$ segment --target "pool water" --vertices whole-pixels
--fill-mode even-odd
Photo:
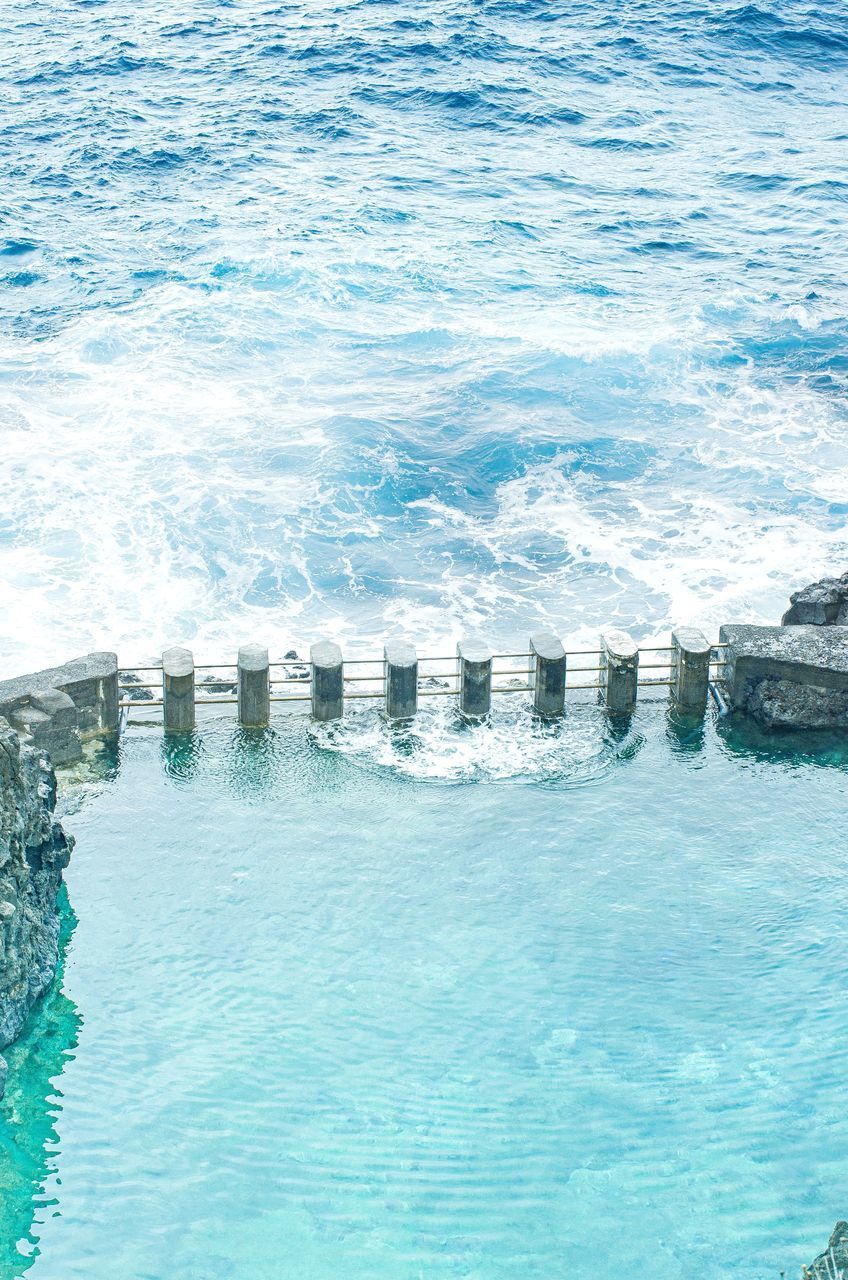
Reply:
[[[848,1028],[848,877],[841,834],[848,828],[848,756],[826,742],[807,753],[673,723],[659,705],[644,706],[628,729],[612,730],[593,706],[576,706],[558,729],[534,727],[522,707],[499,709],[490,728],[460,729],[446,708],[422,713],[415,735],[395,735],[369,712],[330,732],[292,718],[257,736],[209,720],[195,737],[166,744],[156,730],[133,729],[116,755],[92,759],[66,790],[67,823],[79,840],[69,871],[63,980],[9,1056],[12,1073],[2,1115],[2,1273],[39,1280],[338,1280],[418,1280],[431,1277],[698,1280],[788,1275],[817,1252],[845,1207],[848,1162],[843,1052]]]

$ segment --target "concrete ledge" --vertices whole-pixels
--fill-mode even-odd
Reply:
[[[46,751],[54,764],[66,765],[77,762],[82,757],[82,747],[78,726],[78,716],[76,707],[69,695],[55,688],[33,695],[31,700],[11,714],[10,723],[17,733],[39,750]]]
[[[49,752],[54,765],[69,764],[80,758],[81,751],[80,740],[91,736],[118,732],[118,657],[112,652],[95,652],[62,665],[0,682],[0,714],[14,724],[18,732]]]
[[[731,707],[751,715],[767,728],[848,728],[848,626],[822,626],[808,625],[770,627],[727,625],[720,628],[720,642],[726,646],[724,676]]]
[[[117,655],[107,652],[96,652],[71,661],[59,667],[48,669],[0,682],[0,714],[5,715],[22,707],[51,688],[65,693],[72,699],[78,715],[78,728],[82,734],[116,731],[118,722],[117,691]]]

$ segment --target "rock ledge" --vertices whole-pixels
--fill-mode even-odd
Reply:
[[[65,868],[68,864],[73,842],[54,819],[57,780],[47,755],[22,741],[5,719],[0,718],[0,1051],[19,1036],[34,1004],[52,983],[58,959],[59,919],[56,901]],[[5,1083],[6,1063],[0,1058],[0,1097]]]

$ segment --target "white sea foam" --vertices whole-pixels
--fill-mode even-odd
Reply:
[[[475,725],[462,722],[455,707],[422,702],[413,726],[408,729],[390,725],[374,712],[348,714],[342,722],[313,726],[312,735],[320,747],[344,755],[365,768],[389,771],[414,780],[459,783],[474,781],[556,781],[558,785],[577,786],[596,780],[619,760],[634,757],[644,741],[636,730],[617,740],[604,733],[604,725],[592,707],[582,706],[562,721],[546,725],[532,718],[522,695],[501,696],[489,722]]]
[[[423,648],[450,650],[462,631],[481,630],[503,647],[542,623],[575,642],[593,642],[604,624],[631,626],[641,638],[664,637],[673,623],[696,622],[712,635],[725,619],[776,619],[791,588],[848,560],[845,521],[825,505],[848,501],[848,474],[840,442],[845,423],[838,405],[799,378],[776,389],[749,367],[728,375],[700,362],[684,376],[662,351],[651,364],[642,334],[629,345],[645,394],[667,408],[663,420],[610,426],[621,446],[596,447],[603,430],[566,412],[558,431],[566,442],[545,462],[515,463],[515,474],[496,482],[481,506],[441,479],[454,457],[434,455],[431,493],[411,497],[397,512],[382,508],[382,486],[398,483],[409,465],[401,438],[380,442],[380,415],[398,418],[405,384],[371,351],[371,384],[357,370],[349,345],[322,353],[300,329],[293,336],[280,308],[234,287],[212,294],[165,284],[134,305],[79,320],[36,348],[6,347],[8,374],[0,389],[4,457],[0,501],[13,526],[0,577],[2,643],[7,669],[53,662],[94,646],[116,647],[125,662],[151,660],[170,642],[187,641],[203,659],[231,657],[239,641],[255,635],[281,651],[325,633],[359,650],[376,650],[385,633],[405,629]],[[542,356],[549,330],[488,341],[499,321],[469,323],[465,313],[463,379],[490,376],[501,352],[520,380],[526,360]],[[297,349],[283,367],[251,355],[265,310],[269,333],[282,326]],[[613,376],[624,330],[602,347],[589,334],[580,355],[594,378]],[[444,393],[438,380],[429,392],[415,382],[408,400],[411,431]],[[368,412],[361,449],[349,448],[341,413]],[[630,443],[643,452],[628,474],[616,476],[617,448],[625,460]],[[550,434],[554,422],[548,413],[533,426]],[[363,569],[375,557],[377,585]]]

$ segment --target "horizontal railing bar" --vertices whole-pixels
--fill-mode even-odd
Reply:
[[[143,712],[164,706],[163,700],[120,700],[118,705],[122,709]],[[219,706],[236,704],[239,700],[235,697],[224,696],[216,698],[205,698],[195,699],[195,705]],[[492,686],[492,693],[503,694],[533,691],[533,686],[525,684],[513,686]],[[289,702],[310,703],[310,696],[304,692],[304,696],[290,695],[273,695],[269,698],[271,703]],[[419,688],[419,697],[457,696],[457,688],[435,690]],[[358,693],[354,692],[346,694],[346,700],[365,700],[384,699],[383,691],[375,693]],[[599,690],[603,686],[598,682],[566,685],[566,692],[585,690]],[[667,687],[673,684],[672,680],[652,678],[639,682],[640,687]]]
[[[195,664],[194,671],[237,671],[237,662],[223,661],[216,663]],[[309,658],[293,658],[269,662],[269,668],[310,667]],[[119,667],[119,675],[146,672],[160,672],[162,668],[161,664]],[[343,658],[343,666],[364,665],[380,665],[385,661],[381,655],[371,658]],[[457,662],[457,653],[442,655],[419,656],[419,662]],[[531,658],[532,654],[528,651],[506,653],[493,653],[493,660]],[[673,645],[663,646],[638,646],[639,653],[650,653],[673,652]],[[589,656],[602,653],[601,649],[596,648],[589,650],[565,650],[565,657]],[[711,652],[723,651],[729,646],[725,643],[711,644]]]

